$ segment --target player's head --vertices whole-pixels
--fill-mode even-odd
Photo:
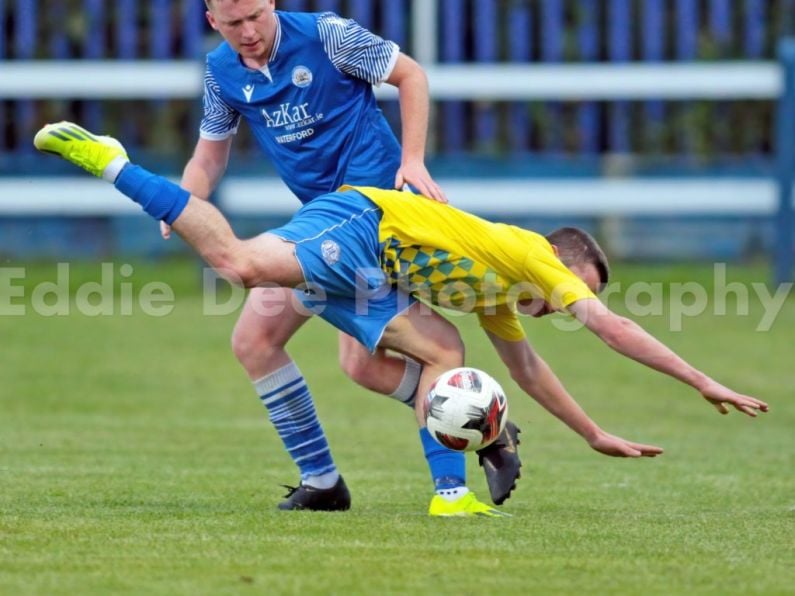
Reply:
[[[609,275],[609,266],[606,256],[594,238],[580,228],[565,227],[554,231],[546,236],[547,241],[551,244],[559,260],[578,277],[579,277],[594,294],[601,292],[608,283]],[[521,297],[517,302],[517,308],[520,313],[538,318],[561,311],[548,301],[537,296]]]
[[[205,0],[207,8],[206,16],[212,28],[219,32],[230,45],[237,52],[245,59],[249,59],[261,64],[265,64],[269,57],[275,36],[276,24],[273,12],[275,8],[275,0]]]
[[[573,227],[564,227],[556,230],[546,236],[547,241],[554,247],[561,262],[583,280],[596,293],[601,292],[607,284],[609,279],[609,265],[604,252],[594,238],[589,234],[581,229]]]

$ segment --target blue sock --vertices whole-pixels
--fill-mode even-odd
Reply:
[[[177,185],[136,165],[126,164],[115,180],[114,185],[118,190],[142,206],[145,212],[157,220],[162,220],[171,225],[182,212],[190,197],[190,193]]]
[[[307,483],[320,488],[330,488],[336,481],[338,474],[323,430],[319,422],[311,395],[304,379],[295,363],[291,362],[285,366],[255,382],[255,386],[262,402],[268,410],[269,416],[287,451],[300,471],[302,481],[311,480]]]
[[[427,428],[421,428],[419,432],[425,457],[429,466],[436,490],[457,488],[466,485],[466,465],[464,453],[448,449],[434,440]]]

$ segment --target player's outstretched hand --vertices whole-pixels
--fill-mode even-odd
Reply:
[[[166,240],[170,239],[171,235],[171,226],[164,222],[165,221],[160,221],[160,230],[162,238]]]
[[[595,450],[606,455],[617,457],[654,457],[663,453],[663,449],[656,446],[643,444],[632,442],[610,434],[600,430],[598,435],[589,441],[589,445]]]
[[[701,389],[702,396],[709,402],[722,414],[728,414],[729,410],[727,406],[732,406],[739,411],[751,417],[756,417],[759,412],[768,412],[768,404],[751,396],[740,394],[716,382],[711,380],[706,387]]]
[[[441,188],[434,181],[424,164],[420,162],[418,163],[409,163],[401,166],[396,174],[395,185],[395,189],[402,189],[405,184],[410,184],[423,195],[427,197],[446,204],[448,200]]]

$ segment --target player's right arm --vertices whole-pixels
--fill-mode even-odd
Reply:
[[[766,412],[769,408],[766,403],[750,396],[740,394],[719,383],[688,363],[660,341],[655,338],[636,323],[611,311],[596,298],[578,300],[569,306],[568,310],[583,324],[616,352],[672,377],[694,388],[722,414],[728,413],[727,404],[750,416],[755,417],[758,411]]]
[[[197,197],[208,200],[225,172],[229,159],[232,141],[239,125],[240,115],[232,106],[228,105],[208,63],[205,71],[203,103],[203,117],[200,129],[200,137],[193,154],[184,169],[180,185]],[[170,238],[170,227],[161,221],[161,233],[164,239]]]
[[[504,339],[487,330],[487,335],[501,358],[506,365],[514,381],[529,395],[548,411],[585,439],[594,450],[607,455],[619,457],[653,457],[664,452],[660,447],[632,442],[610,434],[601,429],[584,411],[569,393],[548,365],[532,348],[526,339],[515,341]]]
[[[200,137],[192,156],[185,167],[180,185],[194,195],[207,200],[217,186],[226,171],[231,150],[232,137],[221,140],[211,140]]]

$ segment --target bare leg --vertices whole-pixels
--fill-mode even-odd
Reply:
[[[294,255],[293,245],[274,235],[266,233],[249,240],[241,240],[237,238],[223,215],[211,204],[192,195],[183,211],[173,223],[172,228],[212,266],[221,275],[233,283],[249,287],[272,283],[288,287],[294,287],[304,282],[300,267]]]
[[[397,390],[403,378],[407,366],[405,358],[400,355],[391,355],[383,348],[379,348],[372,354],[360,343],[350,335],[340,332],[339,337],[339,350],[340,366],[347,376],[360,385],[372,391],[386,395],[391,395]]]
[[[456,328],[440,315],[421,303],[415,303],[402,315],[394,319],[386,329],[378,347],[389,348],[413,358],[424,365],[417,391],[418,396],[426,395],[433,381],[443,372],[452,368],[463,366],[464,358],[464,347]],[[417,399],[415,409],[417,420],[420,427],[424,427],[424,415],[425,399]]]
[[[233,333],[232,344],[234,352],[246,371],[288,453],[301,472],[301,485],[278,506],[283,509],[322,508],[346,509],[351,499],[333,461],[326,437],[316,413],[311,393],[301,372],[285,350],[285,346],[291,337],[310,316],[295,298],[292,290],[285,288],[252,288]]]
[[[464,359],[464,347],[456,328],[442,317],[421,303],[416,303],[401,316],[394,319],[387,328],[380,343],[380,347],[391,348],[424,364],[417,395],[424,396],[437,376],[448,369],[462,366]],[[499,516],[500,512],[478,501],[466,486],[466,467],[463,454],[446,449],[436,442],[425,427],[424,420],[426,400],[420,397],[415,402],[415,411],[420,429],[419,433],[425,457],[430,469],[436,492],[429,505],[429,514],[443,516],[476,515]]]
[[[286,344],[294,334],[311,316],[294,297],[291,289],[277,287],[275,288],[252,288],[236,324],[231,340],[234,353],[252,381],[259,379],[291,362],[291,358],[285,350]]]

